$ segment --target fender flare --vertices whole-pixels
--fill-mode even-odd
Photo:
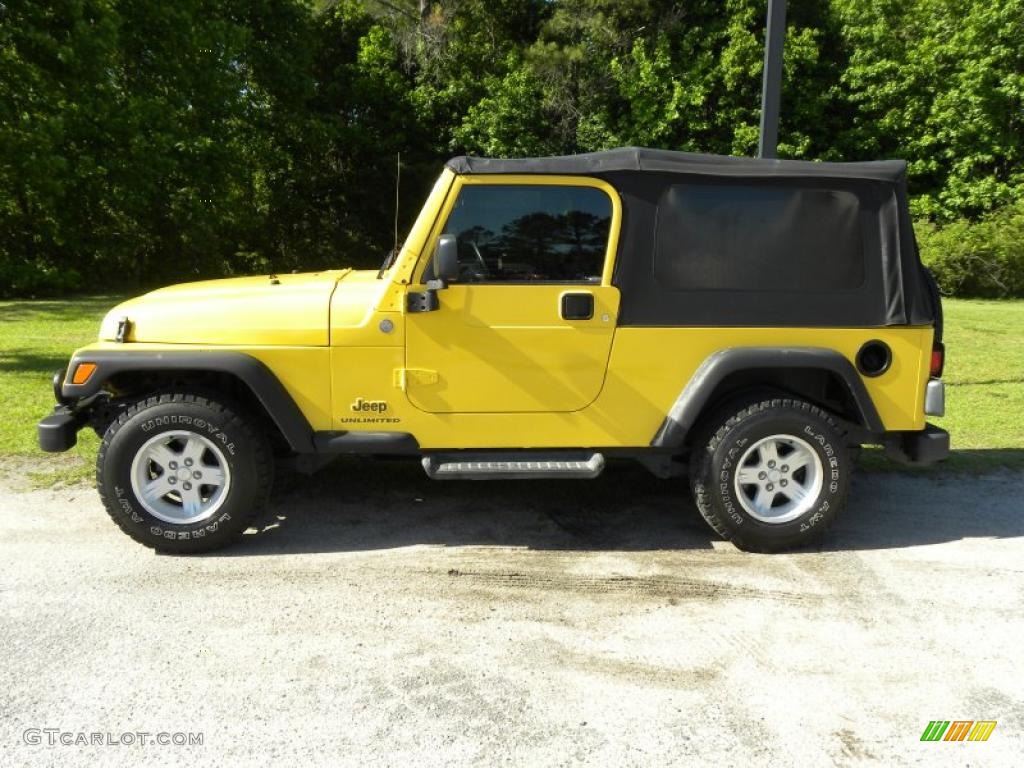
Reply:
[[[734,347],[717,351],[704,360],[679,394],[651,442],[653,448],[674,448],[680,446],[703,412],[718,384],[731,374],[746,370],[769,369],[811,369],[824,370],[838,375],[848,388],[864,425],[870,432],[884,433],[884,426],[864,383],[851,362],[840,353],[832,349],[812,347]]]
[[[70,401],[78,402],[98,393],[106,382],[119,373],[158,371],[192,371],[226,373],[234,376],[247,386],[279,429],[292,449],[301,453],[313,453],[313,431],[308,421],[291,396],[275,375],[264,363],[245,353],[232,351],[134,351],[84,350],[73,356],[68,369],[70,373],[78,363],[89,362],[97,364],[96,374],[82,385],[75,385],[66,377],[61,388],[61,394]]]

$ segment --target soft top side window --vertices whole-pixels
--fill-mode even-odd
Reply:
[[[461,190],[443,231],[458,237],[459,283],[600,283],[608,241],[613,206],[608,194],[595,187],[563,185],[497,184],[466,184]]]
[[[656,279],[669,290],[828,293],[858,290],[866,277],[861,198],[853,191],[800,180],[776,179],[759,183],[712,179],[697,179],[667,186],[658,204],[654,269]]]

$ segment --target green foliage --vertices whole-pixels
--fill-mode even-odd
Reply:
[[[579,152],[626,144],[747,155],[756,151],[766,0],[181,0],[169,4],[140,0],[7,0],[0,5],[0,295],[34,295],[121,284],[133,287],[244,272],[375,264],[391,245],[396,154],[402,154],[401,228],[407,226],[441,161],[460,151],[501,156]],[[1006,232],[1016,214],[986,216],[1024,198],[1024,0],[789,0],[779,154],[812,159],[906,158],[913,204],[932,262],[948,289],[989,294],[1018,291],[1019,275]]]
[[[62,269],[49,263],[44,259],[28,262],[18,262],[6,259],[0,259],[0,284],[5,294],[31,297],[61,295],[78,289],[83,283],[81,274],[73,268]]]
[[[993,297],[1024,296],[1024,200],[986,216],[977,221],[959,220],[940,226],[922,222],[916,228],[922,259],[935,276],[944,294]]]
[[[839,18],[849,62],[841,76],[843,98],[850,108],[854,123],[846,137],[851,153],[900,156],[909,160],[916,214],[947,220],[961,214],[975,215],[1021,198],[1024,122],[1024,0],[888,0],[866,3],[861,0],[831,0]]]
[[[557,146],[547,138],[545,129],[547,120],[539,83],[531,71],[520,69],[513,69],[501,78],[490,76],[483,81],[487,92],[479,102],[469,107],[463,123],[454,130],[454,141],[460,144],[477,147],[486,155],[538,156],[557,152]]]
[[[141,286],[264,269],[286,270],[347,262],[377,262],[376,231],[388,228],[391,211],[380,202],[393,194],[393,159],[382,166],[378,157],[415,144],[418,124],[402,131],[410,83],[388,33],[356,2],[339,3],[316,15],[302,2],[270,0],[252,2],[188,0],[167,4],[136,0],[69,0],[44,4],[16,0],[0,7],[0,295],[58,293],[79,285],[133,284]]]

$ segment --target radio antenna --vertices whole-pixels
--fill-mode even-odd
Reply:
[[[399,237],[398,229],[399,219],[399,203],[400,179],[401,171],[400,152],[396,152],[396,175],[395,198],[394,233],[394,254],[393,258],[397,257],[397,253],[399,245],[398,239]]]

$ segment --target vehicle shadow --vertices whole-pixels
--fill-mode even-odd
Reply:
[[[417,545],[518,547],[534,550],[599,551],[709,550],[718,538],[704,523],[690,498],[686,480],[658,480],[634,462],[613,462],[598,480],[506,481],[433,481],[426,478],[416,461],[347,459],[336,462],[316,476],[283,475],[260,526],[233,547],[210,555],[220,557],[384,550]],[[1024,517],[1019,500],[1020,470],[1003,470],[985,474],[939,473],[858,472],[854,478],[849,507],[819,544],[802,550],[811,552],[900,548],[976,538],[1010,538],[1024,536]]]
[[[419,545],[519,547],[540,550],[633,550],[710,548],[714,538],[691,504],[686,483],[681,480],[658,480],[634,462],[613,463],[597,480],[503,481],[435,481],[428,479],[417,461],[340,460],[312,478],[289,474],[275,491],[261,529],[220,554],[234,555],[373,550]]]
[[[29,315],[38,317],[59,320],[67,319],[69,314],[92,314],[101,313],[127,298],[129,294],[116,294],[77,296],[68,296],[57,299],[16,299],[0,301],[0,321],[22,319]]]
[[[40,354],[32,350],[21,348],[8,348],[0,352],[0,372],[6,372],[39,374],[42,386],[46,386],[53,372],[68,365],[68,355]]]

